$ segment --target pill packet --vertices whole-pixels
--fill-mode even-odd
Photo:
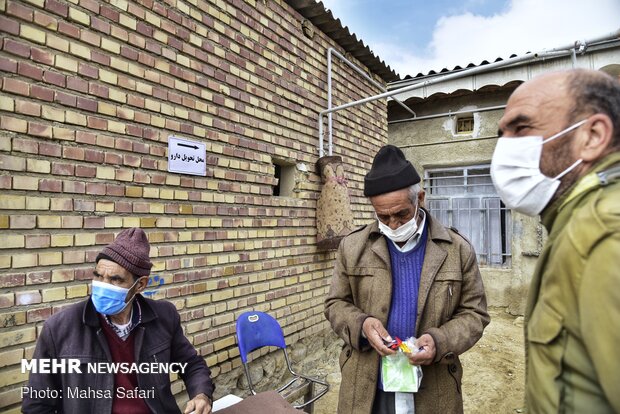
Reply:
[[[411,365],[406,354],[411,353],[417,353],[418,349],[415,345],[415,338],[411,337],[403,341],[396,337],[393,341],[385,345],[390,348],[399,351],[395,354],[382,357],[381,374],[382,376],[383,390],[387,392],[417,392],[421,383],[422,377],[422,370],[420,366]]]

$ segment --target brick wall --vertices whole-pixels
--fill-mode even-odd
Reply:
[[[154,265],[148,297],[172,301],[179,310],[188,338],[212,367],[215,377],[240,365],[234,334],[234,320],[247,309],[267,310],[278,318],[290,344],[327,328],[321,305],[329,284],[334,253],[320,253],[315,247],[315,207],[321,186],[314,164],[318,156],[317,112],[326,107],[326,48],[338,46],[318,29],[311,40],[301,32],[301,16],[283,1],[127,0],[0,0],[0,410],[19,411],[19,387],[27,378],[18,365],[22,358],[30,358],[44,320],[53,313],[87,296],[95,256],[122,228],[141,226],[148,233]],[[335,155],[343,155],[358,224],[369,220],[369,207],[362,196],[363,177],[378,146],[387,141],[386,104],[384,100],[335,114]],[[207,177],[167,173],[167,142],[169,134],[207,143]],[[334,104],[340,104],[379,92],[336,61]],[[274,159],[297,164],[293,197],[273,197]],[[177,380],[172,389],[178,393],[183,387]]]

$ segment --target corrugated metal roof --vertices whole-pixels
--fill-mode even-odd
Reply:
[[[478,64],[471,62],[465,66],[461,66],[459,65],[455,66],[451,69],[445,67],[437,71],[431,70],[427,73],[423,73],[419,72],[416,76],[408,75],[403,79],[406,80],[415,79],[430,76],[456,71],[467,69],[501,61],[518,56],[517,54],[512,54],[506,58],[498,57],[494,60],[484,60]],[[530,51],[525,54],[531,53]]]
[[[370,48],[360,39],[354,34],[349,31],[348,27],[343,27],[341,21],[333,16],[330,10],[327,10],[321,1],[317,2],[314,0],[284,0],[288,4],[344,49],[368,68],[369,70],[378,75],[386,82],[398,81],[401,77],[382,60],[372,52]]]

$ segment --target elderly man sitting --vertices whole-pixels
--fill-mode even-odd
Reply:
[[[86,300],[69,306],[46,321],[38,339],[33,359],[69,360],[77,366],[77,370],[62,370],[58,372],[31,371],[28,387],[22,387],[23,413],[59,412],[70,413],[180,413],[170,387],[170,372],[178,372],[185,383],[190,398],[185,413],[207,414],[211,412],[211,404],[214,387],[210,377],[210,370],[184,335],[181,327],[179,314],[170,302],[146,299],[140,293],[146,288],[152,264],[149,258],[150,247],[145,232],[139,228],[122,230],[112,244],[105,247],[97,257],[92,284],[92,295]]]

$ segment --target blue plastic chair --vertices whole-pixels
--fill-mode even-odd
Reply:
[[[283,352],[288,369],[293,378],[277,390],[278,393],[282,393],[298,381],[304,381],[297,385],[302,386],[307,382],[310,383],[313,395],[315,390],[314,384],[321,384],[323,388],[309,399],[302,404],[293,406],[296,408],[303,408],[313,403],[325,394],[329,389],[329,385],[325,382],[318,379],[298,374],[293,371],[287,351],[283,332],[277,320],[268,314],[257,311],[251,311],[241,314],[238,318],[236,324],[236,332],[240,354],[249,386],[250,392],[255,395],[256,393],[250,377],[249,366],[247,358],[249,353],[265,346],[272,346],[280,348]]]

